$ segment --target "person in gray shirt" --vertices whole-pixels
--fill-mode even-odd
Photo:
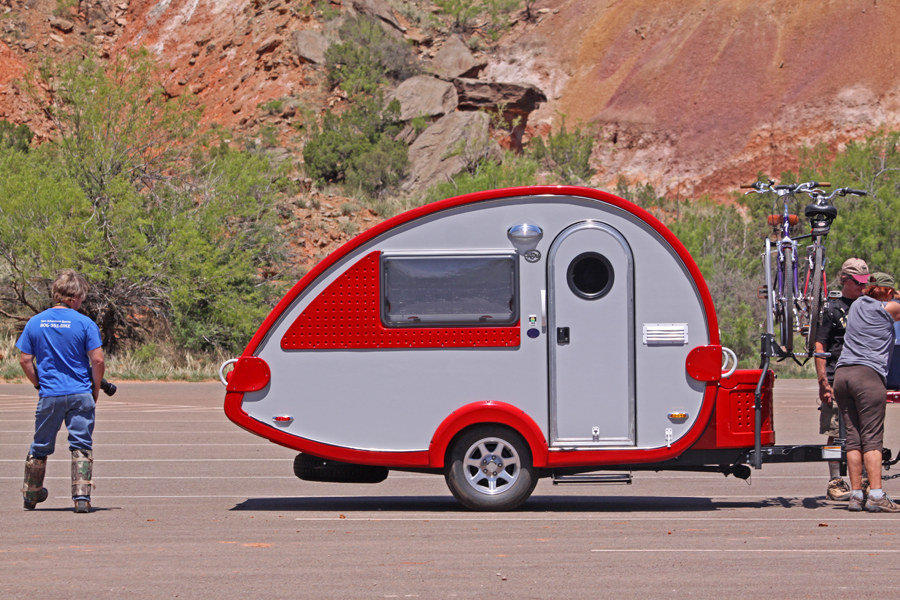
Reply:
[[[851,489],[851,495],[848,505],[849,511],[888,512],[900,512],[900,506],[884,493],[881,482],[884,424],[886,412],[886,379],[895,341],[894,322],[900,321],[900,303],[893,302],[895,284],[892,277],[884,273],[874,273],[863,295],[851,305],[848,317],[843,350],[836,366],[834,382],[834,398],[837,403],[846,428],[846,450]],[[868,498],[862,493],[863,464],[867,471],[870,487]]]

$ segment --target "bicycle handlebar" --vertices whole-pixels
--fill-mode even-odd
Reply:
[[[868,196],[867,192],[863,190],[851,188],[838,188],[831,193],[826,195],[824,192],[818,192],[814,190],[807,192],[812,198],[818,202],[823,201],[827,202],[838,196],[852,195],[859,196]]]
[[[751,189],[759,192],[776,190],[779,191],[786,191],[790,193],[797,192],[808,192],[818,187],[831,187],[831,182],[818,182],[814,181],[792,184],[776,184],[770,179],[768,183],[760,181],[750,184],[741,184],[740,189]]]

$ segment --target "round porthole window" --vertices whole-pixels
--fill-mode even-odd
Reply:
[[[614,273],[612,265],[606,257],[595,252],[585,252],[574,258],[567,269],[567,279],[570,289],[579,297],[592,300],[600,298],[606,295],[612,287],[614,280]]]

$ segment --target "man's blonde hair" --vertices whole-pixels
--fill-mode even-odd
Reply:
[[[51,292],[54,303],[65,303],[67,304],[76,298],[85,299],[90,289],[89,285],[84,277],[72,269],[64,269],[60,273],[56,280],[52,284]]]

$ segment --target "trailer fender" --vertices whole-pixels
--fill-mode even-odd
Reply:
[[[483,423],[498,423],[512,428],[525,438],[531,449],[534,467],[542,468],[547,466],[549,450],[544,434],[533,419],[521,409],[506,403],[497,401],[484,401],[468,404],[458,409],[449,415],[437,429],[429,446],[429,466],[436,468],[443,468],[447,448],[455,436],[464,429],[472,425]]]

